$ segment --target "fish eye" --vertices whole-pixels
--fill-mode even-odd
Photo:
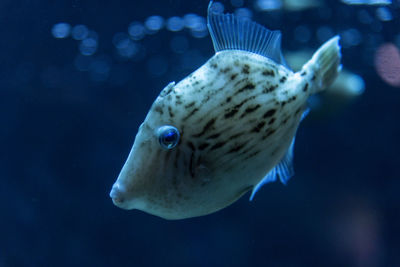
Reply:
[[[174,148],[178,143],[180,138],[180,134],[178,129],[175,127],[169,125],[166,125],[159,127],[157,131],[159,142],[162,148],[169,150],[170,149]]]

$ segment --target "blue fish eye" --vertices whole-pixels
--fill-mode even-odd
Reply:
[[[177,128],[169,125],[166,125],[159,127],[157,131],[159,142],[162,148],[167,149],[171,149],[175,147],[178,143],[180,138],[180,134]]]

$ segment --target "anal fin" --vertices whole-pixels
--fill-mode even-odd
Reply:
[[[279,178],[282,183],[286,184],[289,179],[294,175],[293,160],[293,152],[295,140],[295,137],[294,137],[290,146],[288,150],[285,155],[279,163],[269,172],[267,174],[253,189],[249,200],[252,201],[256,192],[265,184],[276,181]]]

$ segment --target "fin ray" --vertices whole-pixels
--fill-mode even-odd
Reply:
[[[215,53],[224,50],[242,50],[258,54],[271,59],[280,64],[287,66],[281,52],[281,35],[280,31],[272,31],[246,18],[241,18],[231,14],[225,14],[218,12],[213,9],[213,1],[209,2],[207,24],[214,45]]]
[[[253,189],[249,200],[252,201],[256,192],[265,184],[276,181],[279,178],[282,183],[286,185],[288,180],[294,175],[293,160],[293,154],[295,139],[295,137],[294,137],[290,146],[287,151],[285,155],[282,159],[279,164],[278,164],[269,172],[267,174]]]

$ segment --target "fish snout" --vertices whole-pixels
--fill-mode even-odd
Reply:
[[[128,209],[127,204],[128,204],[126,200],[126,192],[127,194],[125,187],[120,184],[119,182],[115,182],[113,186],[109,195],[111,197],[114,204],[115,205],[120,208],[127,209]]]

